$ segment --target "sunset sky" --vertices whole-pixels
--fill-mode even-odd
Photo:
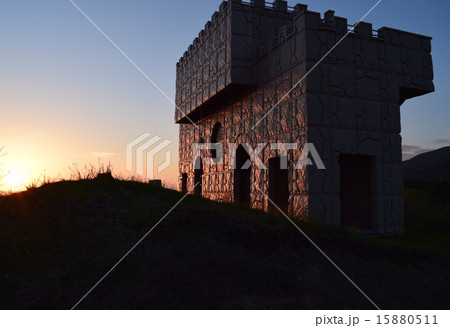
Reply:
[[[174,122],[174,106],[67,0],[15,0],[0,2],[0,37],[1,41],[0,62],[0,147],[4,146],[4,156],[0,157],[1,170],[11,172],[10,183],[29,180],[44,173],[50,177],[70,177],[69,167],[75,162],[80,166],[89,163],[97,165],[100,157],[103,163],[111,162],[115,172],[125,173],[125,146],[145,131],[171,141],[172,165],[158,176],[174,185],[177,177],[177,159],[178,127]],[[72,0],[173,100],[175,95],[175,64],[219,6],[221,1],[205,0],[180,1],[127,0]],[[436,93],[407,101],[402,107],[402,133],[405,157],[428,150],[450,145],[450,114],[448,107],[450,65],[449,60],[450,46],[448,15],[450,11],[450,0],[385,0],[365,19],[376,28],[386,26],[432,36],[433,55]],[[378,1],[344,0],[304,0],[310,10],[322,12],[332,8],[338,16],[347,17],[351,24],[358,20]],[[7,189],[12,186],[5,183],[1,188]],[[289,1],[292,7],[297,2]]]

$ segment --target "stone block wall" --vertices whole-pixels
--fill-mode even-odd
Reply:
[[[244,5],[239,1],[224,1],[220,6],[219,11],[215,12],[189,48],[180,59],[177,64],[176,87],[177,91],[176,98],[176,103],[179,109],[175,113],[175,121],[186,123],[185,115],[195,115],[197,110],[209,100],[232,85],[243,86],[251,86],[256,84],[255,77],[255,63],[261,50],[264,46],[267,39],[293,18],[294,13],[281,6],[285,1],[276,1],[277,6],[273,8],[267,8],[262,1],[254,1],[252,5]]]
[[[276,1],[268,8],[263,1],[253,1],[249,4],[234,0],[222,3],[215,27],[220,33],[221,47],[211,47],[209,41],[214,32],[206,32],[183,57],[177,65],[177,103],[187,114],[176,114],[176,120],[180,125],[179,163],[180,181],[183,173],[188,175],[187,190],[194,186],[194,169],[192,161],[192,143],[197,142],[224,142],[224,165],[206,165],[204,160],[209,154],[203,153],[202,196],[219,201],[234,201],[234,170],[229,169],[227,150],[230,143],[248,143],[254,148],[260,143],[297,143],[300,150],[307,143],[313,143],[326,166],[325,171],[311,165],[299,170],[294,167],[300,155],[300,151],[291,151],[288,155],[289,198],[287,211],[292,215],[311,218],[337,225],[342,223],[341,212],[342,186],[340,160],[343,155],[361,155],[373,158],[371,173],[371,202],[372,232],[389,235],[403,233],[403,191],[401,163],[400,106],[405,100],[434,90],[430,38],[385,27],[373,32],[371,24],[361,23],[341,41],[349,30],[346,19],[335,16],[333,10],[322,15],[307,10],[305,4],[288,7],[286,1]],[[269,210],[269,203],[263,193],[269,193],[269,171],[251,167],[251,190],[250,205],[255,208]],[[280,152],[266,146],[259,157],[267,166],[270,158],[280,156]],[[199,76],[195,68],[215,65],[223,62],[222,71],[207,69]],[[226,53],[223,61],[200,55],[209,51],[216,52],[215,58],[221,58],[220,53]],[[220,87],[212,86],[212,81],[224,80],[219,76],[228,76]],[[213,131],[220,127],[220,140],[214,140]],[[187,122],[186,115],[195,120],[197,128]],[[339,41],[339,45],[317,64]]]

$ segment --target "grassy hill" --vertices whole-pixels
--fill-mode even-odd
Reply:
[[[190,195],[79,305],[78,309],[268,309],[373,309],[372,305],[282,216],[273,215],[231,204],[219,204]],[[183,195],[177,192],[142,183],[113,180],[92,179],[53,183],[21,193],[0,197],[0,309],[70,309]],[[448,279],[450,264],[450,209],[447,197],[435,203],[434,188],[417,184],[406,187],[407,234],[401,238],[370,238],[339,229],[299,221],[295,221],[381,309],[444,309],[449,307],[450,285]]]

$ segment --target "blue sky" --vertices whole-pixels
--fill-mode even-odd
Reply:
[[[0,2],[0,36],[2,47],[0,53],[0,146],[4,144],[7,154],[2,159],[4,168],[18,170],[28,178],[45,172],[51,176],[67,176],[71,164],[97,163],[100,154],[103,162],[111,161],[117,172],[125,172],[125,145],[145,131],[173,141],[171,148],[174,165],[159,176],[172,183],[176,182],[178,128],[173,122],[174,106],[113,47],[74,7],[68,0],[17,0]],[[175,64],[219,5],[221,1],[203,0],[182,1],[124,0],[73,0],[149,76],[173,100],[175,93]],[[450,11],[450,0],[385,0],[365,19],[376,28],[387,26],[432,36],[436,93],[406,101],[401,110],[403,143],[411,153],[450,145],[449,116],[447,96],[450,92],[449,78],[450,68],[448,57],[450,47],[447,16]],[[377,1],[345,0],[316,0],[303,2],[312,10],[322,12],[332,8],[338,16],[347,17],[350,23],[357,22]]]

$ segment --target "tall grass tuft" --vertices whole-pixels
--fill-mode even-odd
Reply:
[[[106,165],[99,160],[98,168],[91,163],[85,164],[83,168],[80,168],[77,163],[73,163],[71,168],[70,166],[69,168],[71,174],[70,177],[71,180],[84,180],[95,179],[100,174],[105,174],[107,173],[112,174],[113,168],[111,163],[109,161]]]

